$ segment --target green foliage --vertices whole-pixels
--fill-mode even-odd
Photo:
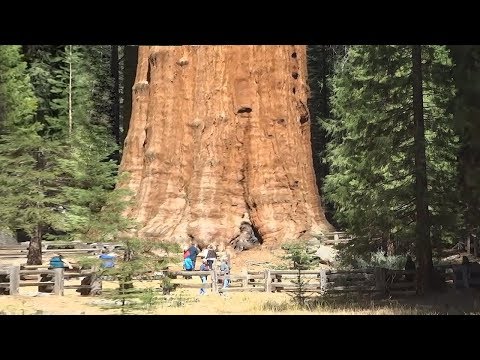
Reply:
[[[64,178],[62,192],[68,210],[65,214],[62,230],[68,233],[68,238],[95,241],[102,241],[112,238],[117,231],[125,230],[132,226],[121,214],[126,205],[123,199],[127,194],[123,191],[113,191],[117,180],[118,165],[110,156],[118,150],[111,132],[111,127],[104,114],[95,111],[97,99],[92,98],[92,94],[99,85],[100,80],[87,70],[94,67],[84,48],[73,46],[68,52],[68,60],[73,62],[72,65],[75,70],[72,81],[74,85],[73,90],[72,107],[73,127],[72,132],[68,138],[68,155],[61,162]]]
[[[356,249],[365,252],[373,252],[386,241],[394,241],[398,251],[405,253],[411,250],[414,237],[415,215],[415,183],[413,175],[414,168],[412,87],[410,79],[411,73],[411,54],[409,46],[368,46],[350,46],[345,61],[337,65],[336,73],[332,80],[333,92],[331,99],[333,110],[333,117],[322,122],[331,139],[327,145],[326,160],[330,165],[330,174],[326,177],[323,193],[335,208],[335,218],[342,227],[358,237],[354,240],[360,242]],[[458,140],[454,133],[452,110],[454,91],[452,79],[452,63],[445,46],[423,46],[424,71],[424,105],[426,133],[427,169],[429,197],[429,206],[434,243],[439,244],[452,242],[459,222],[456,177],[456,155]]]
[[[325,156],[326,147],[328,136],[327,132],[321,124],[320,119],[331,117],[331,106],[330,99],[332,92],[331,76],[334,74],[335,64],[341,61],[345,55],[348,47],[344,45],[312,45],[307,47],[308,84],[310,89],[310,96],[308,100],[308,106],[311,119],[311,141],[314,154],[313,163],[316,176],[316,180],[318,188],[322,188],[325,176],[329,174],[329,164],[322,160]],[[331,222],[333,209],[330,202],[326,204],[322,196],[323,206],[325,210],[327,217]]]
[[[316,264],[315,259],[313,255],[307,251],[307,247],[304,243],[296,242],[290,242],[282,245],[282,249],[286,250],[286,254],[283,258],[292,262],[292,268],[295,269],[305,270],[310,268]]]
[[[297,270],[297,274],[296,279],[292,280],[292,284],[296,286],[295,290],[290,294],[294,303],[303,308],[306,304],[308,297],[309,297],[306,290],[306,286],[310,282],[303,277],[302,278],[301,270],[306,270],[312,267],[314,260],[312,254],[308,254],[307,248],[305,244],[296,242],[292,242],[283,246],[283,249],[287,251],[285,258],[293,262],[293,268]]]
[[[480,107],[477,100],[480,95],[480,45],[458,45],[450,47],[452,56],[455,61],[455,68],[454,77],[456,86],[458,90],[455,105],[455,116],[456,132],[460,139],[460,150],[458,154],[458,167],[459,177],[462,221],[464,221],[463,238],[472,234],[480,237],[480,183],[477,179],[480,179],[480,123],[479,119]]]
[[[32,236],[41,234],[44,228],[57,224],[60,220],[61,216],[57,209],[61,205],[61,201],[56,190],[59,172],[57,167],[58,157],[62,151],[61,144],[53,138],[45,136],[46,124],[42,123],[35,115],[37,104],[33,88],[18,46],[0,46],[0,97],[2,101],[0,124],[1,124],[0,143],[0,161],[2,168],[0,175],[0,222],[11,230],[22,229]]]
[[[167,264],[173,261],[178,261],[175,254],[181,253],[180,247],[177,243],[159,242],[154,242],[147,240],[132,238],[118,238],[124,245],[124,257],[116,262],[115,267],[103,269],[101,275],[105,276],[112,277],[119,283],[119,287],[113,291],[106,294],[106,297],[115,301],[123,313],[135,311],[141,308],[145,308],[150,311],[154,306],[165,299],[159,293],[159,289],[152,289],[139,287],[135,287],[133,281],[153,280],[156,272],[167,270]],[[160,281],[160,287],[163,295],[168,294],[174,287],[167,276],[163,276]]]
[[[5,169],[0,175],[0,207],[2,211],[0,217],[3,226],[12,230],[21,229],[26,231],[36,243],[43,239],[56,239],[61,237],[65,240],[99,241],[112,240],[118,232],[127,230],[135,225],[121,216],[126,204],[124,199],[127,194],[121,191],[113,191],[117,180],[118,164],[111,159],[118,149],[112,136],[109,117],[104,107],[104,98],[99,94],[106,93],[109,97],[109,79],[101,69],[110,68],[109,59],[95,59],[91,57],[92,47],[66,45],[68,46],[24,46],[28,66],[23,60],[18,46],[2,46],[0,52],[0,161]]]
[[[399,255],[387,255],[382,251],[379,251],[371,253],[362,253],[361,255],[353,254],[349,254],[352,256],[341,256],[342,262],[339,263],[339,268],[349,268],[362,269],[380,267],[390,269],[395,269],[399,270],[404,269],[406,259],[405,256]]]

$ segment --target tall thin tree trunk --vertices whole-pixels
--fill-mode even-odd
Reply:
[[[125,45],[124,48],[123,86],[123,128],[122,147],[128,132],[130,120],[132,113],[132,88],[134,84],[135,80],[137,66],[138,52],[138,46],[130,45]]]
[[[412,45],[412,75],[413,97],[413,104],[415,128],[414,142],[415,152],[415,179],[416,201],[416,254],[419,271],[419,292],[428,292],[431,288],[432,272],[433,268],[432,263],[432,252],[430,238],[430,228],[428,204],[427,176],[426,169],[425,132],[424,124],[423,105],[422,63],[421,50],[421,45]]]
[[[328,69],[327,64],[327,56],[326,45],[322,45],[321,48],[321,53],[322,75],[322,115],[325,119],[326,118],[330,116],[329,101],[329,96],[327,78]]]
[[[307,103],[312,122],[310,127],[311,131],[311,144],[314,170],[316,175],[316,186],[321,189],[323,182],[325,165],[321,160],[320,155],[325,148],[324,137],[324,133],[317,119],[324,116],[323,112],[324,108],[323,99],[324,90],[322,86],[323,76],[326,70],[324,65],[326,63],[324,47],[323,45],[313,45],[307,47],[307,57],[308,55],[307,66],[309,75],[307,80],[309,85],[310,95],[308,98]]]
[[[153,240],[166,239],[187,242],[192,239],[200,244],[215,243],[222,246],[229,245],[239,234],[242,221],[250,222],[266,246],[277,246],[281,243],[333,229],[325,218],[315,181],[310,140],[310,117],[306,105],[308,96],[306,58],[306,46],[140,46],[137,75],[133,91],[132,116],[122,158],[121,171],[130,173],[129,181],[119,186],[126,186],[135,193],[134,204],[127,213],[140,223],[139,236]]]
[[[121,141],[120,120],[120,100],[119,77],[119,62],[118,45],[111,45],[111,59],[110,63],[111,67],[111,75],[113,79],[112,98],[112,105],[113,127],[113,131],[115,139],[117,144],[120,145]]]
[[[69,45],[69,57],[68,55],[69,61],[68,59],[69,65],[69,79],[68,100],[68,108],[69,128],[69,135],[73,134],[72,133],[73,124],[72,107],[72,45]]]

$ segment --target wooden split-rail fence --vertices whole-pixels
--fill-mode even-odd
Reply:
[[[353,239],[352,235],[349,234],[345,232],[329,232],[331,233],[327,233],[322,236],[322,243],[325,245],[336,245],[349,242]]]
[[[209,289],[213,292],[257,291],[262,292],[311,292],[323,294],[354,293],[368,293],[382,295],[403,295],[416,294],[417,290],[416,279],[416,270],[397,270],[381,268],[371,268],[369,269],[345,270],[277,270],[269,269],[262,271],[251,271],[245,270],[240,274],[228,275],[230,282],[229,288],[221,288],[225,276],[216,271],[185,271],[169,273],[173,277],[196,277],[207,276],[207,283],[202,284],[199,280],[186,282],[174,281],[174,286],[181,288],[200,288]],[[463,265],[444,265],[435,267],[436,272],[445,284],[451,283],[456,287],[480,287],[480,269]]]
[[[169,273],[174,279],[179,276],[188,277],[196,277],[207,276],[207,284],[199,281],[179,282],[172,282],[176,288],[202,288],[221,293],[228,292],[256,291],[261,292],[314,292],[322,294],[329,293],[345,293],[349,292],[368,293],[386,293],[410,291],[415,292],[415,271],[397,271],[380,268],[374,269],[350,270],[295,270],[278,270],[268,269],[264,271],[249,271],[245,270],[240,274],[223,275],[213,271],[185,271]],[[226,275],[230,280],[228,288],[223,288],[223,281]]]
[[[48,290],[42,290],[42,292],[50,292],[56,295],[64,295],[64,289],[82,289],[91,290],[93,285],[83,285],[81,280],[88,276],[96,274],[90,270],[81,270],[73,272],[67,272],[62,268],[51,269],[44,265],[23,265],[21,266],[12,266],[0,268],[0,295],[19,295],[19,287],[38,287],[39,290],[51,288]],[[65,280],[70,280],[75,279],[80,282],[77,284],[65,284]]]
[[[313,292],[323,294],[348,293],[369,293],[383,295],[416,294],[416,271],[394,270],[382,268],[371,269],[345,270],[279,270],[269,269],[262,271],[251,271],[244,269],[241,274],[235,274],[225,275],[218,271],[167,271],[158,273],[150,278],[158,280],[165,276],[172,278],[172,284],[174,288],[203,288],[217,293],[242,291],[275,292]],[[96,274],[90,270],[83,270],[75,272],[69,272],[62,269],[52,269],[39,265],[13,266],[0,269],[0,294],[19,294],[19,287],[43,287],[49,285],[53,286],[53,294],[63,295],[65,289],[90,289],[92,285],[72,284],[65,285],[65,280],[74,279],[82,279]],[[473,287],[480,286],[480,270],[462,265],[446,265],[436,267],[437,272],[445,282],[453,282],[456,287]],[[52,281],[42,281],[38,279],[31,279],[35,276],[50,276]],[[223,288],[223,281],[226,275],[230,281],[228,288]],[[200,278],[207,275],[207,283],[202,283]]]
[[[47,255],[51,255],[55,253],[65,255],[63,256],[74,255],[79,255],[83,254],[90,255],[98,255],[105,245],[110,248],[121,248],[121,244],[103,243],[92,243],[70,242],[53,242],[44,241],[42,244],[42,254]],[[0,246],[0,258],[20,258],[25,257],[28,253],[28,243],[22,243],[15,245]]]

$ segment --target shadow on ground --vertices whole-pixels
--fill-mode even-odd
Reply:
[[[381,298],[368,295],[361,296],[355,295],[344,295],[310,298],[308,301],[312,307],[319,306],[334,309],[338,309],[353,308],[357,310],[369,311],[381,308],[392,309],[393,314],[403,315],[416,314],[420,315],[425,314],[453,315],[480,314],[480,289],[451,289],[422,296],[416,295],[388,297]]]

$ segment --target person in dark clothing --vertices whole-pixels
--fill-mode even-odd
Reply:
[[[193,266],[193,270],[195,270],[195,265],[196,259],[199,253],[200,252],[198,247],[197,246],[197,245],[192,243],[188,250],[190,259],[191,259]]]
[[[208,266],[206,258],[205,260],[204,258],[200,267],[200,271],[209,271],[212,269]],[[207,282],[207,275],[202,275],[201,278],[202,284],[206,284]],[[202,295],[206,294],[206,289],[202,287],[200,290],[200,295]]]
[[[410,255],[407,255],[405,266],[404,270],[405,269],[407,271],[411,271],[411,270],[415,271],[416,269],[416,268],[415,264]],[[414,280],[414,274],[407,274],[406,276],[405,274],[405,279],[410,282]]]
[[[216,251],[214,249],[213,245],[209,245],[207,248],[207,252],[205,258],[210,269],[214,269],[214,263],[217,257]]]

